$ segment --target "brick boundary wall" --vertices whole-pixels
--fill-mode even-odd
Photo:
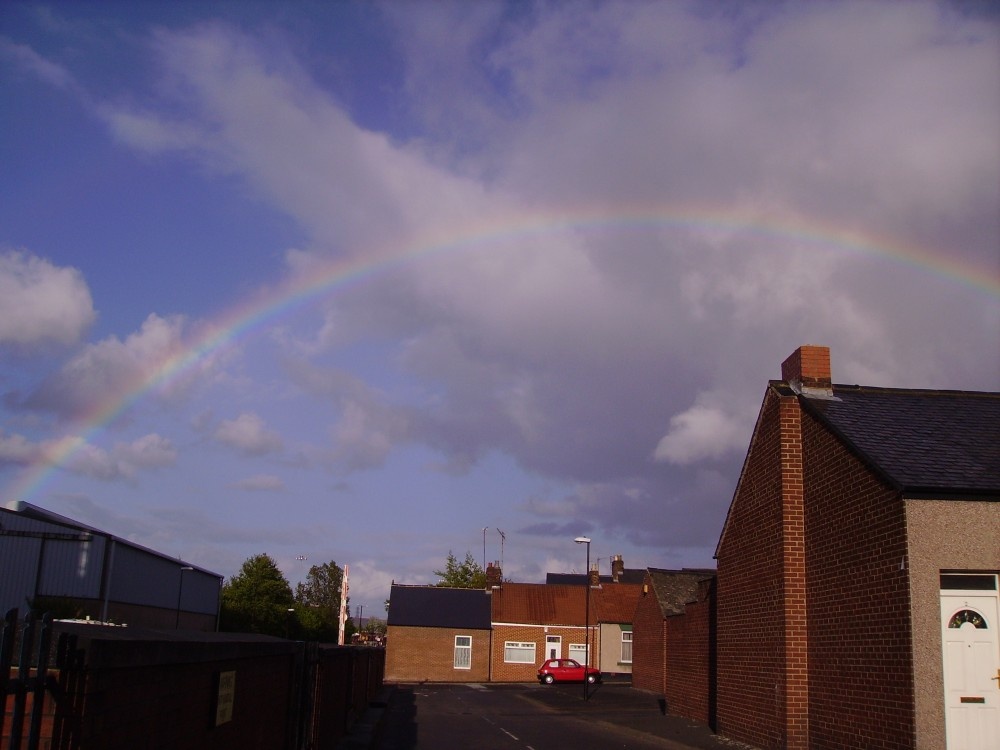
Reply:
[[[648,587],[645,594],[640,595],[633,620],[633,657],[632,686],[637,689],[648,691],[663,696],[666,692],[666,670],[667,646],[666,623],[652,586],[651,580],[647,572],[644,585]]]
[[[716,723],[715,710],[715,645],[714,641],[715,587],[712,581],[700,583],[698,600],[685,605],[685,613],[666,618],[667,635],[665,695],[669,713],[685,717],[714,728]]]

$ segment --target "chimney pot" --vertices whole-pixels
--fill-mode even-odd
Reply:
[[[613,556],[611,564],[612,581],[618,584],[624,573],[624,564],[622,555],[618,554]]]
[[[592,565],[588,575],[588,582],[591,587],[596,587],[600,586],[600,576],[598,567],[596,563]]]
[[[497,563],[491,562],[487,564],[486,573],[486,589],[497,588],[500,586],[502,579],[502,573],[501,569]]]

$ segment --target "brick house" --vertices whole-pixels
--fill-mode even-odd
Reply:
[[[621,554],[611,556],[611,575],[601,575],[596,563],[588,574],[578,573],[546,573],[546,584],[553,584],[582,586],[589,582],[592,587],[591,606],[596,607],[595,653],[600,653],[600,661],[597,665],[604,674],[631,674],[633,665],[632,652],[632,619],[645,574],[645,569],[626,569]]]
[[[669,712],[715,727],[715,572],[710,570],[665,570],[649,568],[633,616],[633,654],[632,687],[648,691],[664,696]]]
[[[490,619],[490,595],[482,589],[466,589],[430,586],[410,586],[393,584],[391,588],[387,621],[385,681],[390,682],[484,682],[490,679],[491,624]]]
[[[506,582],[492,592],[493,645],[492,650],[492,680],[503,682],[525,682],[537,679],[537,670],[547,658],[571,658],[587,664],[587,638],[597,621],[596,590],[591,590],[590,629],[586,625],[586,587],[571,585],[517,583]],[[599,643],[593,643],[593,659],[589,662],[594,665],[599,658]]]
[[[804,345],[782,364],[782,380],[768,383],[747,454],[717,548],[717,730],[724,735],[765,748],[877,747],[882,748],[1000,748],[1000,657],[997,583],[1000,555],[1000,394],[832,385],[829,349]]]
[[[603,674],[628,675],[633,672],[633,619],[642,584],[614,583],[603,584],[592,600],[591,606],[596,608],[595,654],[600,655],[597,665]]]

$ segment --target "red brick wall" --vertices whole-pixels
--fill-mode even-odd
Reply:
[[[537,671],[547,657],[545,652],[546,636],[562,636],[562,649],[561,658],[569,658],[569,644],[584,644],[586,637],[584,627],[568,627],[533,625],[494,625],[493,633],[493,650],[492,655],[493,665],[492,680],[500,682],[528,682],[537,680]],[[504,662],[504,645],[506,641],[531,642],[536,643],[535,664],[510,664]],[[599,644],[595,626],[593,634],[593,650],[591,664],[599,664]]]
[[[660,607],[652,588],[648,573],[644,582],[648,588],[646,594],[640,596],[633,621],[633,652],[632,683],[633,687],[663,695],[666,691],[665,675],[666,647],[666,624]]]
[[[706,582],[699,593],[699,600],[685,605],[685,614],[668,617],[665,622],[667,635],[666,658],[666,680],[665,695],[669,713],[686,717],[710,726],[715,725],[714,626],[714,585]]]
[[[489,680],[490,632],[485,630],[420,627],[388,626],[385,681],[394,682],[483,682]],[[458,669],[454,668],[455,640],[456,635],[472,636],[472,669]]]
[[[809,617],[808,636],[810,679],[810,746],[815,748],[858,747],[889,749],[915,746],[915,707],[907,574],[901,567],[906,555],[906,534],[903,502],[898,494],[882,483],[807,413],[803,419],[805,461],[805,491]]]
[[[733,501],[718,553],[718,603],[717,626],[718,682],[717,724],[720,733],[762,748],[784,748],[784,637],[782,508],[780,497],[782,482],[780,456],[779,405],[777,395],[768,388],[737,494]]]
[[[809,701],[806,581],[804,491],[801,411],[797,397],[780,398],[779,409],[781,451],[781,470],[783,625],[784,693],[778,707],[784,711],[785,747],[789,750],[806,750],[808,746],[808,707]]]

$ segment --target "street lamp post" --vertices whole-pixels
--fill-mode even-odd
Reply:
[[[180,568],[180,577],[178,590],[177,603],[175,611],[175,629],[179,629],[179,617],[181,605],[181,599],[183,587],[184,575],[185,571],[192,571],[194,567],[188,566],[184,566]]]
[[[584,700],[589,702],[589,678],[588,669],[590,665],[591,654],[589,613],[590,605],[590,579],[589,575],[590,565],[590,546],[591,540],[589,537],[581,536],[574,539],[577,544],[586,544],[586,553],[585,586],[586,594],[585,617],[585,649],[586,655],[583,686],[584,684]]]

